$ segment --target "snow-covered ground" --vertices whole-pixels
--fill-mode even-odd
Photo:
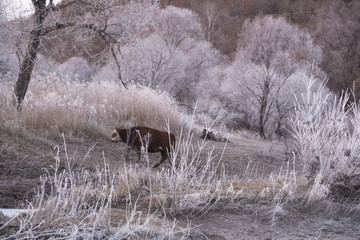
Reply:
[[[21,213],[28,212],[32,210],[24,209],[8,209],[0,208],[0,213],[1,213],[5,216],[11,218]]]

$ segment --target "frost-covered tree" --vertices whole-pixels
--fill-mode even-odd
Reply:
[[[0,53],[0,78],[4,79],[4,75],[6,75],[10,76],[12,71],[14,70],[15,66],[14,56],[11,53],[11,49],[9,49],[9,45],[10,40],[6,31],[8,23],[7,14],[6,9],[7,11],[7,6],[5,1],[4,0],[0,0]]]
[[[4,31],[3,31],[5,19],[5,10],[4,12],[5,7],[4,0],[0,0],[0,45],[4,46],[4,38],[5,36],[3,34]],[[5,60],[1,57],[3,54],[3,48],[1,48],[0,51],[0,76],[2,75],[5,70],[4,61]]]
[[[227,83],[231,91],[232,97],[238,101],[238,110],[252,116],[257,123],[256,127],[261,137],[265,138],[265,129],[269,122],[270,118],[276,119],[277,123],[276,129],[279,131],[285,115],[292,107],[291,89],[297,90],[299,85],[296,76],[299,72],[307,69],[313,65],[317,66],[321,59],[321,49],[313,43],[313,41],[307,32],[286,22],[285,18],[275,18],[271,16],[266,16],[262,17],[257,17],[253,20],[248,20],[244,22],[239,39],[236,55],[233,63],[229,70],[229,80]]]
[[[199,18],[196,14],[188,10],[169,6],[164,9],[157,9],[157,12],[151,34],[140,37],[134,42],[123,46],[121,51],[123,71],[125,77],[132,82],[139,84],[161,89],[168,92],[180,102],[189,106],[193,105],[197,98],[198,98],[202,81],[208,79],[207,74],[210,68],[216,65],[220,55],[204,37]]]
[[[0,22],[5,20],[6,14],[6,7],[5,2],[4,0],[0,0]]]
[[[20,108],[30,81],[32,71],[39,52],[44,56],[50,56],[64,66],[55,70],[71,71],[70,64],[64,64],[70,59],[77,64],[82,62],[80,56],[86,58],[90,64],[96,64],[98,68],[108,68],[112,74],[110,78],[117,78],[124,87],[132,83],[144,85],[157,89],[165,90],[185,105],[192,105],[198,97],[201,81],[207,78],[207,70],[216,64],[219,54],[205,39],[199,17],[191,11],[169,6],[162,9],[153,1],[139,1],[107,0],[100,1],[90,0],[75,0],[63,1],[56,5],[44,0],[33,1],[36,10],[32,18],[36,20],[33,25],[27,26],[28,32],[27,46],[18,49],[28,49],[19,55],[21,66],[14,93],[16,97],[17,107]],[[103,72],[95,77],[105,76]],[[17,37],[25,35],[18,33]],[[45,69],[41,65],[38,69]]]

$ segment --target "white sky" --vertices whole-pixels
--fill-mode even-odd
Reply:
[[[31,14],[33,11],[31,0],[5,0],[6,8],[8,13],[8,17],[12,19],[18,17],[22,15]]]
[[[10,19],[18,17],[22,15],[25,15],[33,13],[34,10],[33,9],[31,0],[5,0],[5,4],[7,5],[8,16]],[[54,0],[54,2],[55,4],[61,1],[62,0]]]

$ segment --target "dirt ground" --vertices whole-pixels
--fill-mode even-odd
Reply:
[[[274,226],[269,222],[257,219],[256,215],[247,213],[243,208],[230,211],[216,211],[210,212],[203,216],[190,220],[192,226],[204,239],[360,239],[360,217],[358,220],[341,218],[337,219],[324,218],[294,209],[286,209],[287,214],[280,217]],[[52,139],[26,134],[20,134],[15,136],[10,133],[0,129],[0,208],[21,208],[25,199],[30,199],[36,187],[39,183],[39,176],[45,173],[45,168],[55,164],[55,157],[57,153],[55,146],[59,146],[61,159],[65,158],[64,151],[65,146],[62,138]],[[226,167],[227,174],[231,175],[236,174],[241,177],[247,171],[256,171],[257,176],[265,176],[280,169],[287,161],[289,157],[285,153],[287,149],[282,141],[262,141],[254,137],[239,134],[230,136],[228,143],[208,141],[204,152],[213,150],[216,162],[220,159]],[[85,167],[91,168],[103,164],[105,158],[112,169],[123,163],[125,151],[125,145],[120,143],[112,143],[106,138],[101,139],[75,138],[66,139],[66,147],[69,159],[84,162]],[[160,154],[150,154],[150,160],[154,163],[160,158]],[[199,140],[200,133],[195,133],[193,139],[194,145]],[[190,219],[180,219],[179,224],[185,226]],[[132,159],[136,159],[135,154],[132,152]],[[250,161],[250,168],[246,168]],[[74,161],[74,164],[80,164]]]
[[[336,220],[312,216],[311,218],[308,214],[299,212],[293,213],[289,213],[281,219],[279,219],[275,225],[259,220],[255,217],[241,211],[232,211],[234,212],[216,213],[212,212],[205,216],[192,222],[193,226],[197,226],[196,230],[203,233],[209,239],[219,240],[222,239],[240,239],[244,240],[259,239],[281,239],[285,240],[290,239],[337,239],[342,240],[349,239],[359,239],[360,234],[359,223],[355,223],[350,219],[346,219]]]
[[[57,139],[51,139],[25,133],[16,136],[5,131],[0,132],[0,208],[12,208],[21,207],[21,203],[31,195],[39,182],[39,176],[45,173],[45,169],[49,169],[51,165],[55,165],[55,157],[57,154],[57,145],[60,150],[59,152],[61,160],[66,158],[64,149],[67,148],[68,158],[75,164],[79,164],[79,159],[88,168],[95,167],[97,164],[101,166],[104,161],[104,156],[109,165],[114,168],[123,163],[125,151],[125,145],[121,143],[111,143],[108,138],[98,139],[65,137],[65,147],[64,140],[60,137]],[[255,139],[236,136],[230,137],[228,143],[209,141],[203,150],[203,154],[207,154],[207,152],[213,150],[212,156],[214,156],[216,161],[221,160],[227,169],[225,173],[233,175],[233,174],[242,175],[245,171],[249,162],[251,162],[250,166],[265,175],[281,167],[285,160],[285,147],[283,143],[279,142],[272,142],[260,141]],[[155,164],[160,158],[160,154],[154,153],[149,155],[150,160]],[[194,134],[193,139],[194,146],[203,139],[199,138],[200,134]],[[136,154],[131,150],[131,159],[136,160]]]

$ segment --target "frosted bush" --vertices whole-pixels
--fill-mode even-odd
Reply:
[[[67,61],[59,65],[57,68],[60,73],[68,73],[75,74],[86,80],[90,80],[91,76],[95,73],[93,71],[85,59],[80,57],[72,57]]]
[[[339,180],[351,180],[353,176],[360,174],[360,160],[359,156],[360,152],[360,140],[358,132],[360,120],[358,106],[349,104],[349,94],[344,94],[330,102],[330,94],[322,94],[325,87],[324,82],[316,86],[319,81],[311,76],[304,79],[305,86],[307,90],[301,99],[297,99],[296,104],[297,106],[291,120],[293,135],[297,140],[297,147],[300,159],[303,164],[303,171],[313,185],[312,189],[323,189],[317,192],[323,196],[327,191],[323,187],[333,188]],[[311,191],[311,198],[315,199],[314,195],[315,191]],[[344,182],[345,186],[348,183]]]
[[[37,58],[38,60],[37,64],[36,64],[34,69],[37,74],[44,74],[44,76],[48,75],[51,72],[53,76],[58,74],[59,78],[65,78],[75,80],[78,78],[86,81],[90,81],[94,74],[93,66],[90,66],[86,59],[79,57],[74,57],[70,58],[65,62],[58,62],[53,59],[49,57],[46,57],[40,54]]]
[[[2,55],[0,52],[0,79],[3,80],[7,80],[7,81],[13,78],[17,73],[18,72],[17,68],[16,57],[13,55]]]
[[[101,81],[105,80],[105,79],[109,81],[109,80],[113,81],[117,79],[118,79],[118,73],[116,69],[116,65],[111,62],[107,63],[103,66],[94,74],[93,79],[96,81]]]
[[[0,83],[1,87],[0,96],[0,106],[2,106],[2,107],[9,103],[10,98],[11,100],[12,87],[11,83],[3,79],[5,78],[0,76]]]

